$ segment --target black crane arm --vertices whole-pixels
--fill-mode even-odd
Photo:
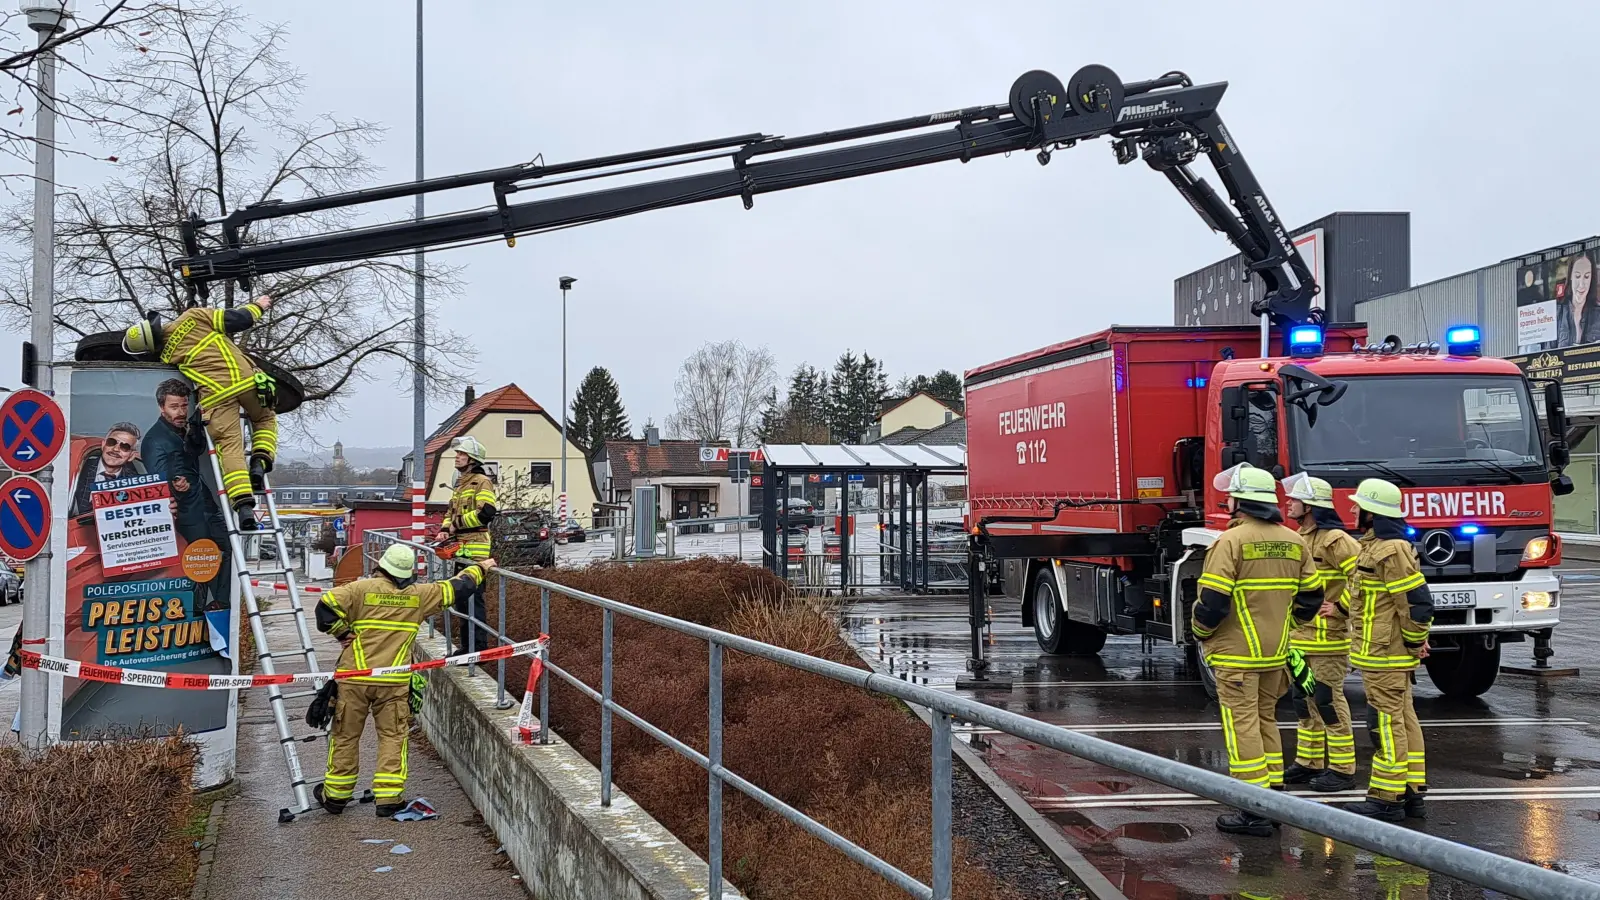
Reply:
[[[209,283],[234,278],[248,292],[252,278],[278,272],[504,237],[513,246],[515,237],[692,203],[740,196],[748,210],[758,194],[941,162],[1035,149],[1044,165],[1053,151],[1104,136],[1112,137],[1119,164],[1141,159],[1165,175],[1210,227],[1227,235],[1268,288],[1253,310],[1280,325],[1317,320],[1321,314],[1310,305],[1319,288],[1216,111],[1227,83],[1195,85],[1181,72],[1127,85],[1103,65],[1080,68],[1066,86],[1050,73],[1034,70],[1016,79],[1007,104],[955,110],[850,129],[796,137],[746,135],[560,164],[539,162],[293,201],[266,201],[208,221],[193,215],[182,225],[186,255],[169,263],[183,283],[209,297]],[[244,242],[251,222],[478,185],[493,185],[494,208],[254,244]],[[507,199],[516,193],[726,158],[729,168],[512,204]],[[1204,151],[1228,194],[1228,202],[1188,167]],[[794,151],[852,142],[948,124],[953,128],[800,153]],[[220,238],[208,237],[206,229],[218,226]]]

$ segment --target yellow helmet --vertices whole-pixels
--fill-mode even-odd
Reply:
[[[1334,509],[1333,490],[1328,481],[1300,472],[1282,481],[1287,498],[1301,500],[1305,505],[1330,509]]]
[[[410,547],[400,544],[392,544],[385,550],[378,563],[379,567],[398,580],[404,580],[412,577],[414,573],[415,561],[415,551]]]
[[[1253,467],[1248,463],[1242,463],[1221,472],[1214,478],[1213,484],[1216,489],[1236,498],[1272,504],[1277,504],[1276,484],[1271,474],[1265,470]]]
[[[122,349],[126,352],[132,354],[141,354],[153,352],[157,349],[156,345],[157,337],[153,324],[147,320],[127,327],[122,343]]]
[[[450,449],[455,452],[464,453],[470,458],[480,463],[487,462],[487,450],[481,442],[471,435],[457,438],[451,442]]]
[[[1386,480],[1375,478],[1368,478],[1361,481],[1352,499],[1358,508],[1377,515],[1401,519],[1404,515],[1402,493],[1397,486]]]

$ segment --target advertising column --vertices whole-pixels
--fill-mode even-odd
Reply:
[[[174,370],[158,365],[78,364],[68,374],[64,391],[70,442],[60,458],[64,476],[56,480],[57,533],[65,592],[54,603],[61,655],[89,664],[200,674],[236,674],[236,587],[228,541],[190,384]],[[180,730],[203,748],[197,783],[203,788],[229,781],[234,767],[236,696],[232,691],[184,691],[67,679],[60,685],[59,734],[62,740],[91,740],[110,735],[158,737]]]

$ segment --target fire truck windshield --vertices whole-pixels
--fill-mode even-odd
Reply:
[[[1364,464],[1402,473],[1406,470],[1476,468],[1519,482],[1542,477],[1545,464],[1537,419],[1525,381],[1514,376],[1454,375],[1382,376],[1349,376],[1347,393],[1331,406],[1317,408],[1315,417],[1293,404],[1288,412],[1295,463],[1298,468],[1359,468]]]

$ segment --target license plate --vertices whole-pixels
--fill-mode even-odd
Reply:
[[[507,535],[507,540],[527,540],[529,536],[525,533],[513,533]]]
[[[1465,608],[1476,607],[1476,591],[1437,591],[1432,594],[1433,605],[1437,608]]]

